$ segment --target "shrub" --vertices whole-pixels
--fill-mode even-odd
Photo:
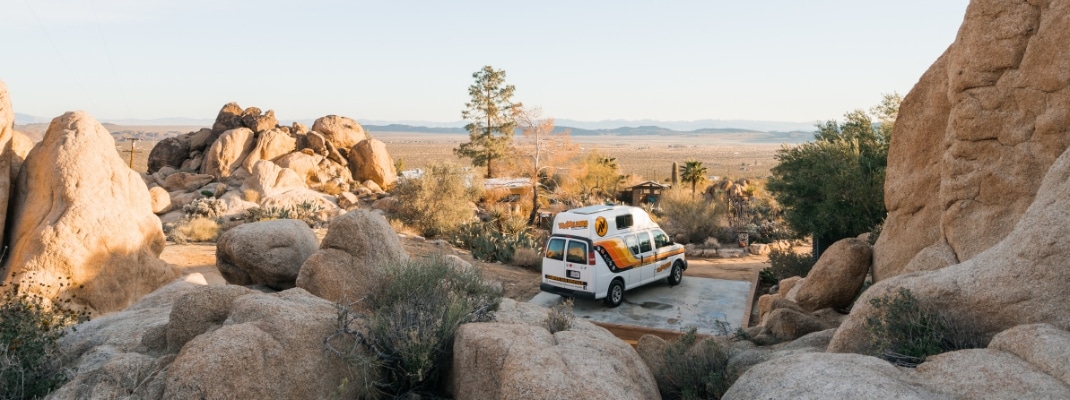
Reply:
[[[312,227],[322,226],[328,222],[320,216],[320,211],[324,210],[321,205],[311,200],[307,200],[300,203],[282,207],[256,207],[245,210],[243,214],[243,219],[249,222],[263,221],[281,219],[293,219],[300,220]]]
[[[370,313],[365,330],[353,329],[353,322],[359,318],[349,307],[339,306],[339,329],[337,335],[356,336],[359,347],[370,350],[366,352],[355,350],[340,352],[356,370],[375,369],[373,386],[391,396],[402,397],[408,394],[435,393],[444,381],[444,372],[451,363],[453,338],[458,327],[463,323],[489,321],[501,298],[500,287],[483,282],[476,269],[458,269],[445,259],[434,258],[411,261],[403,265],[383,266],[381,276],[375,277],[379,282],[363,301]]]
[[[810,253],[796,253],[790,249],[784,250],[773,248],[769,254],[769,261],[771,266],[765,269],[760,276],[763,280],[770,279],[774,282],[778,282],[783,279],[795,276],[806,277],[816,262]]]
[[[551,307],[544,322],[551,334],[562,331],[566,331],[570,329],[574,317],[573,310],[573,306],[574,304],[572,299],[565,299],[564,301]]]
[[[987,346],[987,340],[974,327],[955,321],[932,307],[920,303],[908,289],[901,288],[893,295],[887,295],[871,299],[870,304],[878,311],[878,315],[866,317],[864,325],[874,346],[871,350],[873,354],[899,366],[914,367],[921,363],[929,356],[949,351],[973,348],[982,348]]]
[[[542,253],[540,250],[536,249],[522,247],[516,249],[513,255],[511,263],[514,265],[522,267],[529,270],[540,271],[542,263]]]
[[[18,293],[18,285],[8,285],[0,296],[0,390],[0,399],[27,399],[43,397],[51,391],[67,381],[68,377],[60,367],[62,356],[57,347],[57,341],[66,333],[65,329],[79,321],[79,314],[53,307],[36,295]]]
[[[489,262],[512,262],[518,249],[533,249],[537,246],[535,238],[523,217],[509,214],[491,215],[487,221],[475,221],[467,223],[461,226],[453,238],[453,242],[456,246],[470,250],[475,258]]]
[[[719,230],[718,225],[723,215],[723,209],[714,202],[707,201],[703,196],[692,197],[690,192],[675,188],[664,192],[660,200],[660,222],[665,230],[673,235],[682,234],[687,242],[694,243],[702,243],[706,238],[716,236]]]
[[[219,218],[226,212],[227,206],[224,201],[216,198],[204,197],[195,200],[188,204],[183,206],[182,210],[185,215],[189,218],[203,217],[208,218]]]
[[[659,385],[663,399],[720,399],[732,383],[735,374],[731,373],[728,367],[728,353],[713,339],[698,340],[696,329],[692,327],[682,336],[666,343],[665,352],[665,372],[659,375],[662,380]]]
[[[218,238],[221,229],[216,219],[200,216],[190,218],[185,218],[177,223],[169,232],[169,238],[176,243],[183,244],[190,242],[213,242]]]
[[[398,199],[397,217],[407,225],[415,228],[428,237],[449,236],[456,232],[459,227],[473,218],[472,201],[477,194],[477,188],[466,186],[466,172],[460,168],[449,164],[428,165],[426,174],[418,179],[408,179],[401,182],[393,193]]]

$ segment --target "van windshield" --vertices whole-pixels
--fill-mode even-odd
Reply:
[[[552,238],[547,245],[545,257],[552,259],[559,260],[564,260],[564,252],[565,240],[560,238]]]

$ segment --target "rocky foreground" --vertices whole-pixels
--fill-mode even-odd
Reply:
[[[787,398],[1070,398],[1070,159],[1070,7],[1070,2],[973,0],[956,40],[904,99],[893,134],[886,185],[889,219],[874,247],[857,238],[836,243],[807,276],[788,279],[760,302],[761,324],[747,332],[754,342],[714,338],[728,350],[728,366],[739,374],[724,399]],[[337,328],[337,302],[361,296],[369,284],[367,267],[381,261],[398,262],[408,258],[383,216],[363,208],[337,214],[318,248],[309,232],[283,220],[232,228],[220,241],[219,268],[231,285],[207,286],[195,275],[181,279],[158,258],[163,241],[160,218],[206,191],[240,208],[276,204],[270,201],[340,201],[324,197],[325,187],[355,196],[390,188],[388,160],[350,119],[328,116],[311,128],[278,126],[273,113],[225,105],[214,127],[170,140],[153,150],[150,177],[131,172],[117,156],[111,136],[85,112],[69,113],[54,119],[43,141],[31,149],[25,137],[14,131],[10,97],[0,84],[0,205],[4,239],[10,246],[2,271],[5,282],[22,283],[43,295],[69,302],[99,315],[62,339],[74,379],[53,393],[51,398],[302,398],[351,397],[369,371],[350,368],[323,345]],[[551,333],[543,323],[547,310],[506,299],[491,322],[464,325],[457,334],[447,391],[458,398],[659,398],[666,343],[657,337],[643,337],[636,352],[601,328],[579,321],[572,329]],[[908,288],[920,303],[967,322],[985,346],[931,356],[915,368],[903,368],[867,354],[873,343],[865,331],[865,319],[878,313],[869,301]],[[876,280],[857,299],[868,273]],[[366,172],[368,164],[381,165],[383,172]]]

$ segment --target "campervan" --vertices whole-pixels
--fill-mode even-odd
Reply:
[[[575,209],[560,213],[554,219],[552,230],[543,254],[541,291],[584,299],[603,299],[606,306],[615,307],[622,303],[625,291],[666,278],[670,286],[679,284],[687,265],[684,246],[673,242],[643,209],[629,206],[597,205]]]

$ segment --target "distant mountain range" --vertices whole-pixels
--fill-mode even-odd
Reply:
[[[813,139],[814,125],[794,122],[734,120],[667,121],[651,120],[628,120],[582,121],[558,119],[556,132],[568,130],[575,136],[619,135],[636,136],[678,136],[715,134],[744,135],[751,141],[775,143],[797,143]],[[404,121],[400,122],[371,120],[359,120],[365,129],[371,132],[399,132],[461,134],[468,132],[463,128],[465,121],[443,122],[421,121]],[[108,119],[101,121],[107,124],[143,127],[155,126],[182,127],[210,127],[214,121],[209,119],[179,118],[160,118],[158,119]],[[16,113],[16,124],[22,125],[39,124],[47,124],[51,119]],[[296,121],[311,127],[314,119]],[[175,132],[162,132],[166,137]]]

